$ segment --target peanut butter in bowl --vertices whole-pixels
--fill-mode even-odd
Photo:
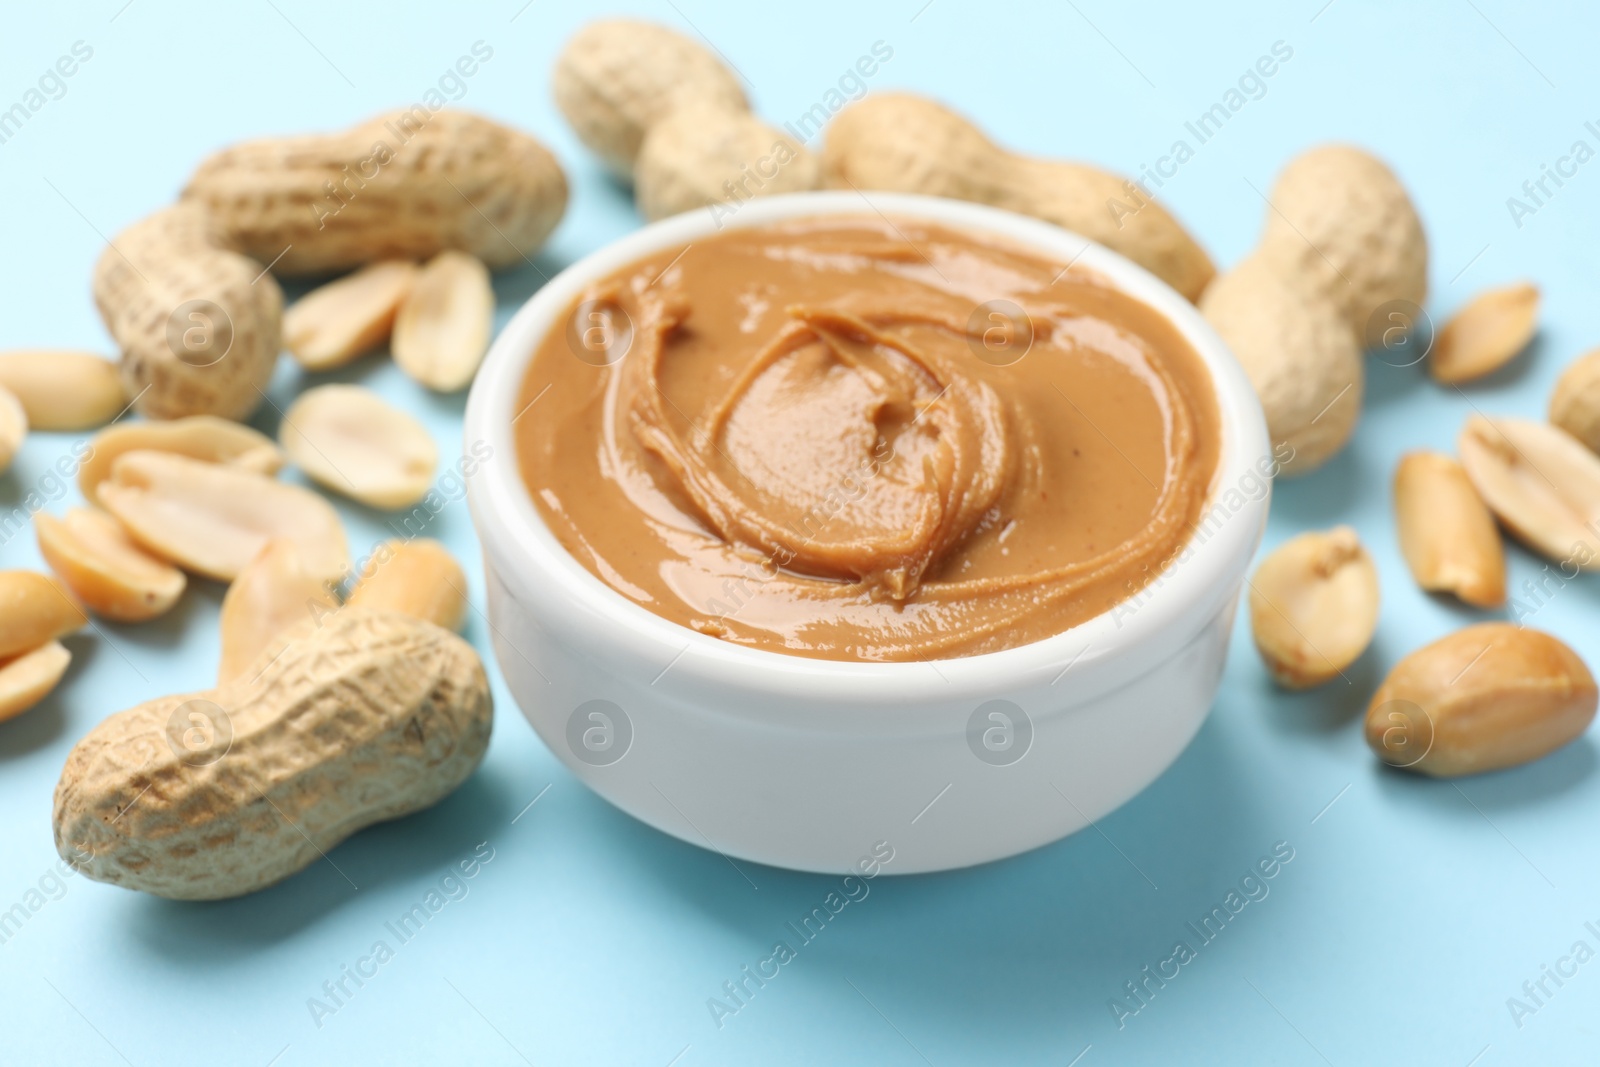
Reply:
[[[764,650],[835,660],[902,661],[968,656],[1036,642],[1101,614],[1137,594],[1183,551],[1207,503],[1222,439],[1216,394],[1201,358],[1167,318],[1088,271],[1046,259],[998,238],[916,221],[854,216],[774,223],[726,232],[653,254],[614,272],[586,291],[533,354],[516,409],[540,400],[538,416],[514,423],[521,474],[544,521],[567,551],[611,589],[663,618],[723,640]]]

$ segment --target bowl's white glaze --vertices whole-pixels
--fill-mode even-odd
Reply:
[[[651,224],[570,266],[529,299],[497,338],[473,386],[465,418],[466,444],[494,454],[469,481],[469,503],[484,551],[492,641],[512,695],[546,743],[580,779],[606,799],[658,829],[729,856],[805,870],[846,873],[883,841],[895,856],[884,871],[906,873],[954,868],[1013,855],[1076,831],[1134,796],[1172,763],[1197,731],[1215,696],[1242,579],[1266,519],[1270,449],[1257,396],[1233,356],[1190,304],[1145,270],[1085,238],[1031,218],[968,203],[899,194],[817,192],[750,200],[720,223],[705,209]],[[1082,625],[1033,644],[979,656],[914,663],[831,662],[735,646],[671,623],[613,591],[566,552],[543,523],[519,474],[512,418],[537,418],[562,398],[548,395],[518,416],[520,384],[532,353],[587,285],[641,257],[728,229],[812,216],[906,217],[1008,238],[1047,257],[1088,267],[1170,319],[1204,359],[1216,388],[1224,436],[1209,513],[1182,557],[1134,599]]]

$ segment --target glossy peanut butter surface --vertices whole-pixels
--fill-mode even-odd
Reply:
[[[733,231],[651,256],[614,274],[586,294],[540,344],[524,381],[514,426],[522,474],[546,523],[573,556],[610,587],[660,616],[727,641],[774,651],[843,660],[922,660],[992,651],[1040,640],[1101,613],[1138,592],[1182,549],[1200,516],[1216,466],[1221,431],[1209,375],[1197,354],[1165,318],[1086,272],[1037,258],[1000,240],[910,220],[822,219]]]

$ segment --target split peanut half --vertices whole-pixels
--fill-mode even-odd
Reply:
[[[1539,289],[1529,282],[1482,292],[1455,314],[1440,331],[1429,359],[1429,369],[1437,381],[1448,384],[1470,381],[1487,375],[1509,362],[1527,346],[1536,332],[1540,297]]]
[[[415,264],[402,260],[388,260],[369,265],[308,293],[287,310],[282,324],[286,346],[304,369],[322,371],[343,366],[388,340],[398,311],[410,292],[418,271]]]
[[[1415,580],[1424,591],[1452,593],[1468,604],[1489,608],[1506,602],[1506,569],[1503,545],[1493,517],[1459,463],[1447,455],[1419,450],[1403,456],[1395,472],[1394,493],[1397,529],[1401,550]]]
[[[15,395],[25,409],[31,428],[44,431],[77,431],[105,425],[126,409],[128,402],[117,365],[92,353],[67,350],[19,350],[0,353],[0,385]]]
[[[78,629],[89,620],[61,582],[51,576],[28,570],[0,571],[0,658],[9,658],[34,650]]]
[[[1379,589],[1376,567],[1352,528],[1341,526],[1325,532],[1309,532],[1293,538],[1271,553],[1259,566],[1250,584],[1250,612],[1255,645],[1276,680],[1288,688],[1308,688],[1332,679],[1353,663],[1369,645],[1378,621]]]
[[[210,415],[198,415],[167,421],[127,423],[107,428],[90,441],[91,450],[79,469],[79,487],[86,500],[95,502],[98,485],[109,477],[114,463],[122,454],[137,450],[169,453],[207,462],[227,465],[265,475],[275,474],[283,465],[284,456],[272,440],[255,430],[236,422]]]
[[[302,563],[298,547],[290,540],[279,538],[271,540],[233,581],[223,599],[220,613],[221,649],[218,684],[224,685],[243,676],[256,658],[285,631],[309,619],[320,619],[337,610],[339,605],[331,591],[330,584],[312,575]]]
[[[1600,348],[1582,356],[1569,365],[1559,378],[1550,398],[1548,415],[1550,422],[1568,432],[1593,452],[1600,453]]]
[[[449,630],[458,631],[464,623],[468,609],[466,577],[457,561],[440,542],[430,539],[417,539],[408,541],[391,540],[379,546],[368,561],[347,602],[351,606],[398,612],[428,621]]]
[[[1600,693],[1587,666],[1568,646],[1550,635],[1503,621],[1470,626],[1416,651],[1399,661],[1371,699],[1364,728],[1369,746],[1385,763],[1438,777],[1452,777],[1523,764],[1554,751],[1584,733],[1594,716]]]
[[[228,582],[237,576],[275,536],[294,541],[309,572],[320,579],[339,580],[350,566],[346,538],[337,513],[323,497],[302,487],[282,483],[250,471],[163,452],[133,451],[120,456],[113,465],[111,477],[99,485],[98,498],[143,548],[192,572]]]
[[[455,392],[470,384],[487,349],[492,327],[494,297],[487,268],[477,259],[463,252],[448,251],[438,254],[423,267],[395,320],[391,345],[394,360],[406,374],[424,386],[439,392]]]
[[[1458,448],[1463,467],[1480,495],[1502,524],[1529,547],[1553,560],[1591,570],[1600,568],[1600,459],[1563,430],[1545,423],[1513,418],[1491,418],[1471,415],[1458,438]]]
[[[0,387],[0,474],[8,469],[26,437],[28,429],[27,415],[19,400],[5,388]]]
[[[40,552],[53,571],[93,613],[119,622],[138,622],[158,617],[172,608],[183,592],[187,581],[182,571],[140,549],[116,520],[102,512],[85,509],[71,509],[61,519],[40,511],[33,516]]]
[[[410,506],[427,495],[437,464],[437,450],[426,429],[417,420],[389,405],[370,390],[357,385],[331,384],[305,391],[286,412],[278,435],[285,452],[295,464],[320,485],[374,507],[392,509]]]
[[[9,719],[33,707],[53,690],[62,678],[71,660],[70,652],[58,642],[53,640],[37,648],[0,661],[0,722]]]

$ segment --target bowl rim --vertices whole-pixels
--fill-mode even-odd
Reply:
[[[543,616],[547,629],[575,641],[597,642],[642,667],[653,664],[680,690],[736,689],[755,694],[802,685],[811,696],[903,705],[990,696],[1023,680],[1081,671],[1072,691],[1081,696],[1091,672],[1131,677],[1131,672],[1152,665],[1151,651],[1170,656],[1231,600],[1262,533],[1272,487],[1257,467],[1272,456],[1261,406],[1240,364],[1193,304],[1142,267],[1083,236],[1037,219],[970,202],[900,193],[823,191],[766,196],[728,207],[698,209],[646,225],[575,261],[535,292],[501,330],[482,363],[465,407],[463,455],[476,454],[473,444],[486,442],[493,452],[467,480],[469,506],[484,551],[486,568],[512,598]],[[1126,619],[1116,618],[1120,605],[1064,631],[1012,648],[969,656],[888,662],[823,659],[732,644],[668,620],[613,589],[566,551],[543,521],[522,478],[512,425],[526,367],[545,336],[590,283],[651,254],[729,231],[811,217],[900,217],[1002,238],[1045,256],[1087,268],[1169,319],[1200,356],[1212,380],[1222,437],[1206,515],[1251,475],[1267,484],[1258,498],[1241,494],[1242,504],[1197,544],[1202,522],[1163,570],[1134,597],[1142,600]]]

